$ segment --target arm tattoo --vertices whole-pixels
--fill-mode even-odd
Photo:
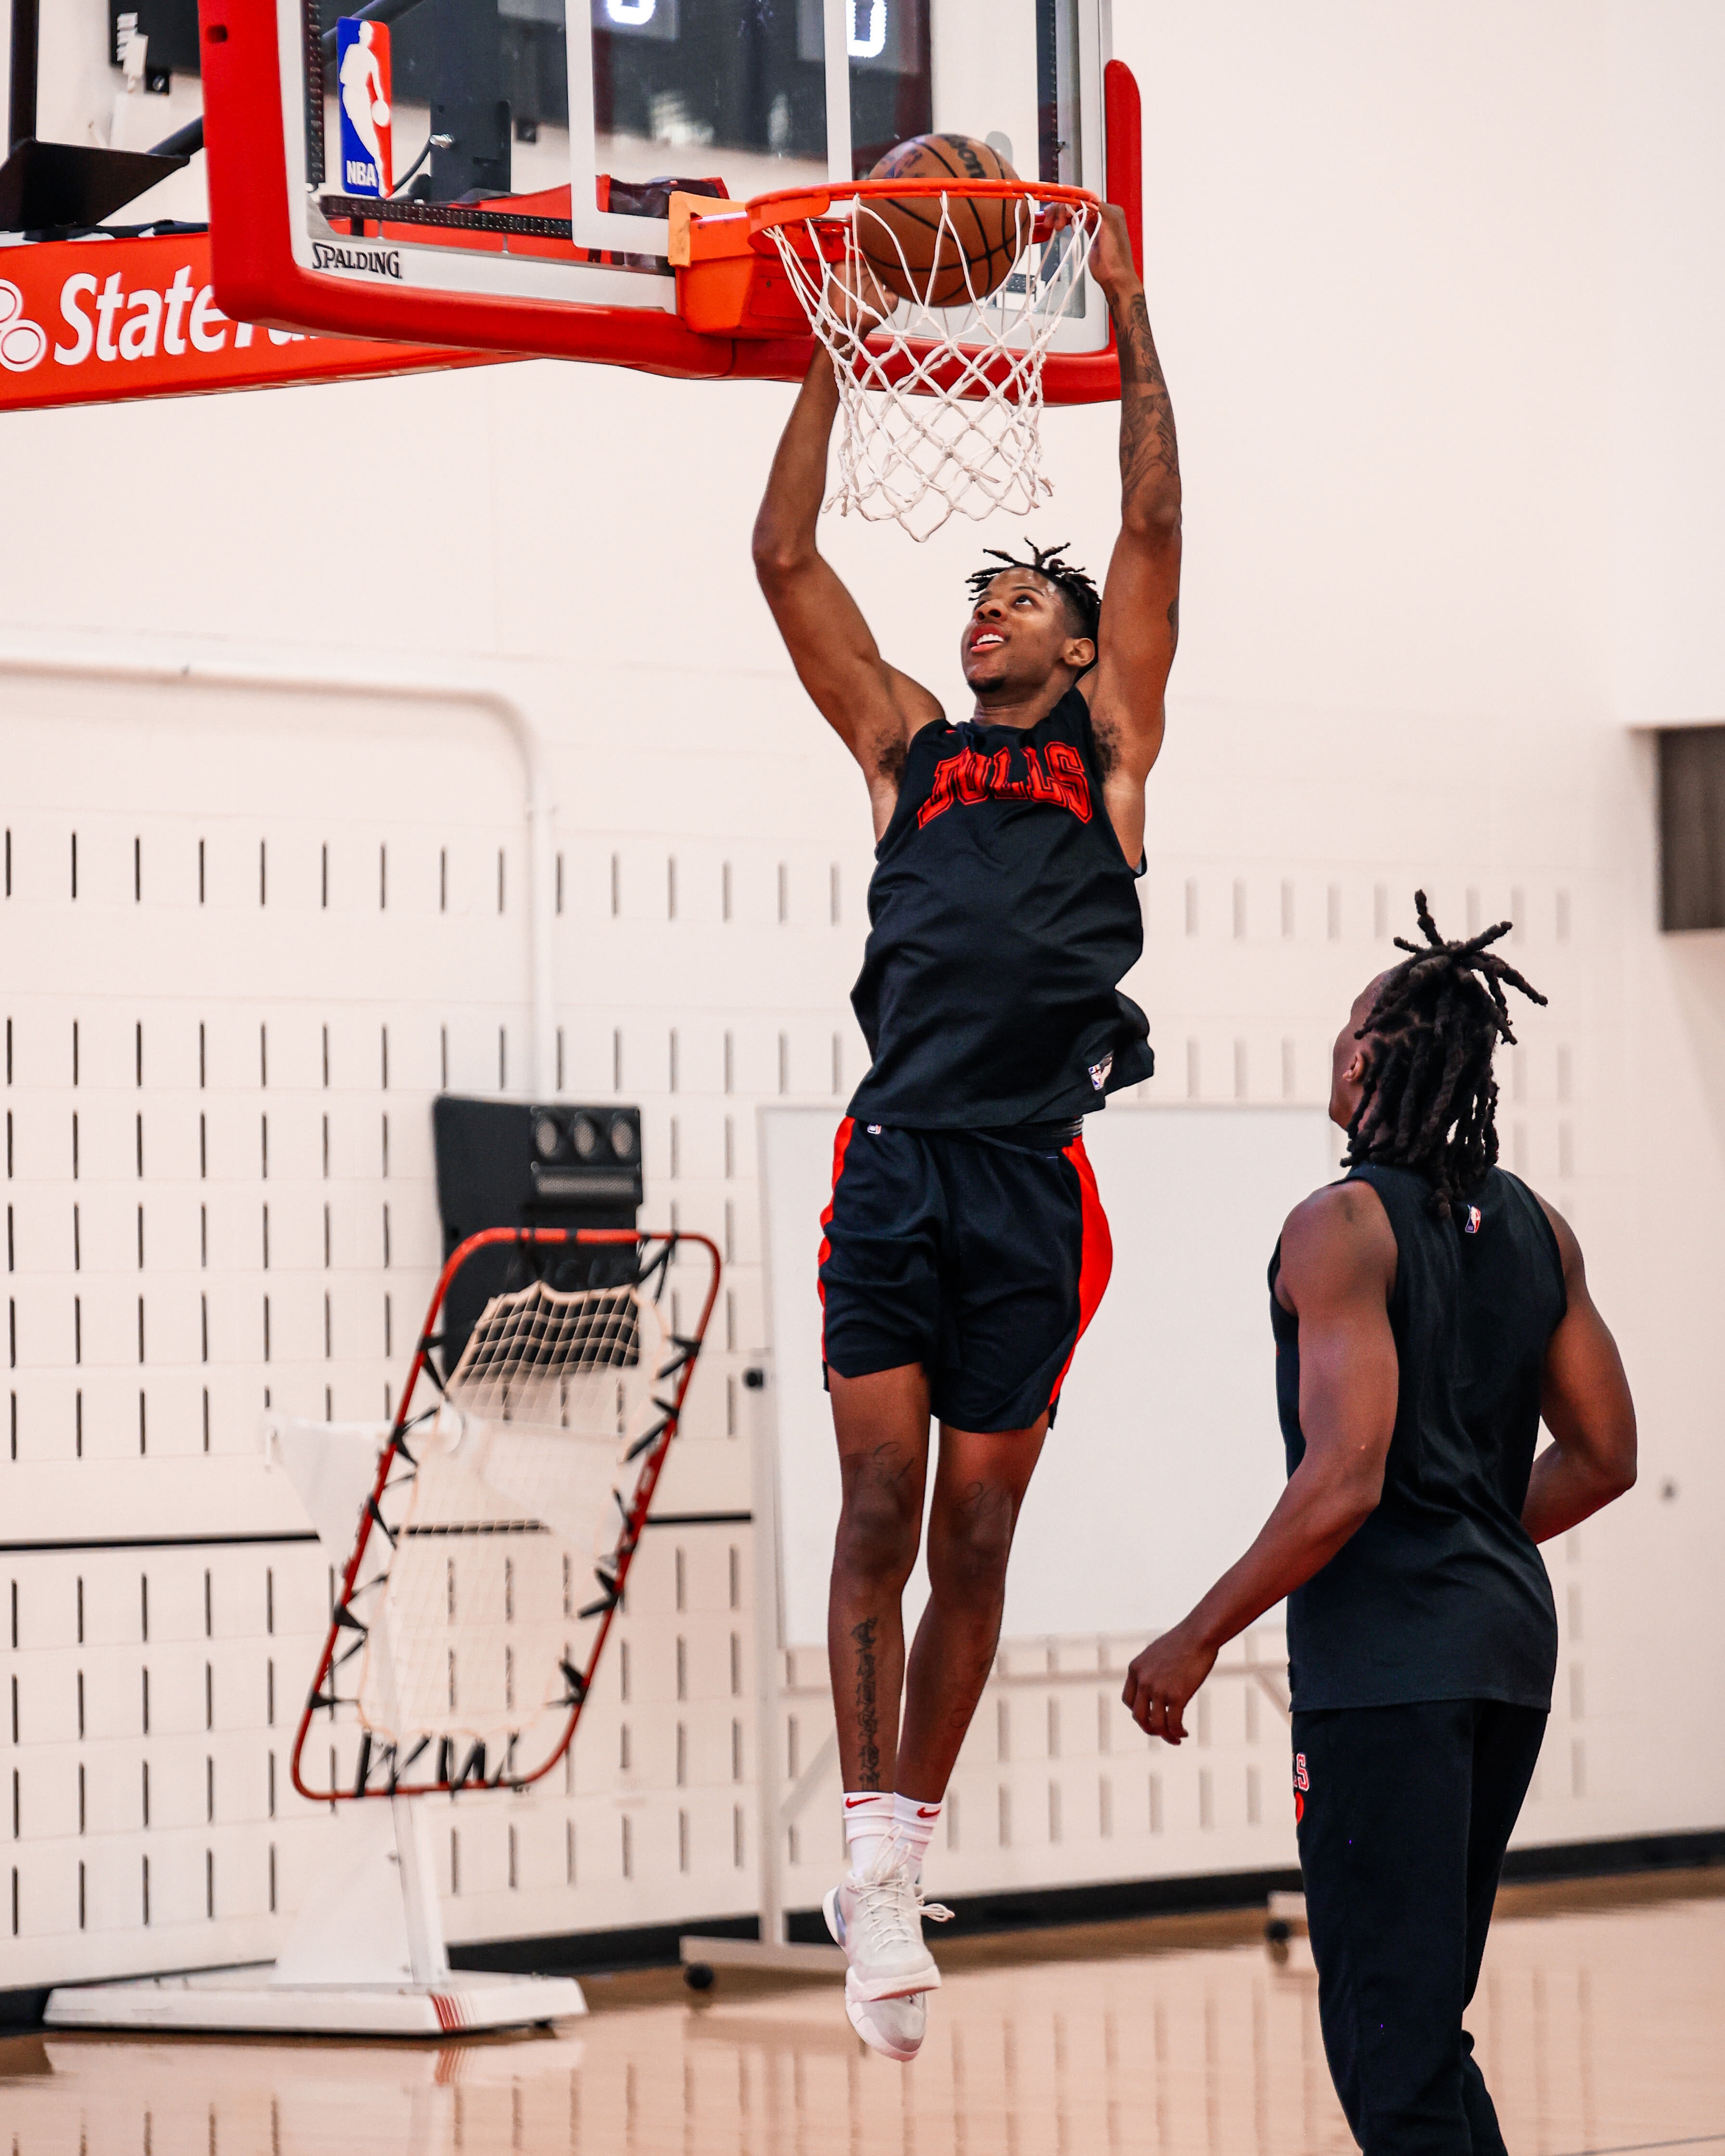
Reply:
[[[1161,384],[1161,373],[1149,322],[1146,298],[1141,290],[1132,296],[1118,323],[1122,381],[1142,384]]]
[[[1137,494],[1179,494],[1178,450],[1171,404],[1151,334],[1145,296],[1141,290],[1133,295],[1117,321],[1122,400],[1120,459],[1123,492],[1129,499]]]
[[[856,1708],[858,1754],[858,1789],[879,1789],[881,1772],[875,1646],[877,1620],[868,1617],[852,1628],[851,1636],[856,1648],[854,1704]]]

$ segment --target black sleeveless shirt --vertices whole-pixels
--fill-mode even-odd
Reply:
[[[986,1129],[1073,1117],[1100,1106],[1106,1093],[1148,1077],[1153,1068],[1146,1018],[1116,985],[1142,952],[1142,926],[1135,880],[1109,819],[1088,705],[1074,688],[1032,728],[932,721],[909,743],[894,814],[878,844],[868,900],[872,928],[852,1002],[873,1060],[848,1110],[856,1118],[909,1128]]]
[[[1398,1243],[1397,1276],[1388,1312],[1400,1368],[1398,1407],[1379,1507],[1336,1556],[1287,1601],[1293,1706],[1305,1711],[1477,1697],[1548,1710],[1558,1648],[1555,1609],[1543,1561],[1521,1521],[1537,1438],[1545,1349],[1568,1306],[1560,1255],[1550,1223],[1532,1193],[1512,1174],[1494,1168],[1470,1203],[1458,1203],[1447,1222],[1432,1212],[1430,1183],[1409,1170],[1362,1165],[1347,1179],[1369,1182],[1382,1200]],[[1269,1267],[1280,1415],[1290,1476],[1305,1450],[1299,1421],[1299,1323],[1274,1296],[1280,1245]]]

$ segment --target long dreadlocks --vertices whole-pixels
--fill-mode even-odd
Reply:
[[[1427,940],[1424,947],[1398,937],[1395,946],[1411,955],[1385,976],[1365,1024],[1355,1036],[1371,1044],[1360,1103],[1349,1127],[1345,1166],[1371,1163],[1416,1169],[1432,1180],[1434,1209],[1447,1219],[1453,1203],[1476,1189],[1498,1157],[1495,1112],[1498,1095],[1491,1066],[1496,1042],[1515,1043],[1504,988],[1507,983],[1541,1006],[1548,1000],[1490,947],[1510,930],[1505,921],[1464,942],[1447,942],[1439,936],[1422,890],[1415,894],[1419,924]]]
[[[1094,641],[1097,636],[1101,608],[1101,594],[1087,571],[1063,559],[1069,542],[1044,550],[1027,540],[1030,559],[1019,561],[1014,555],[993,549],[984,551],[998,567],[984,567],[971,573],[966,580],[973,603],[981,599],[994,579],[1009,568],[1027,568],[1048,580],[1062,593],[1079,624],[1078,634]]]

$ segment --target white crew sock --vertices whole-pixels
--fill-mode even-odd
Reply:
[[[846,1792],[843,1797],[844,1828],[852,1872],[859,1876],[868,1871],[894,1825],[894,1798],[886,1791]]]
[[[893,1799],[893,1830],[896,1838],[909,1851],[919,1875],[941,1810],[941,1801],[929,1804],[898,1794]]]

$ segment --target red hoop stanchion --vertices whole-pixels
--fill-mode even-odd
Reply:
[[[718,1247],[704,1235],[494,1229],[467,1239],[451,1256],[436,1286],[397,1414],[379,1455],[291,1758],[293,1787],[313,1802],[530,1786],[558,1764],[573,1738],[682,1410],[717,1296],[721,1268]],[[435,1367],[436,1327],[452,1281],[475,1255],[502,1245],[530,1256],[563,1246],[634,1250],[626,1278],[564,1291],[537,1277],[490,1299],[451,1367]],[[662,1313],[670,1263],[684,1245],[703,1250],[710,1268],[698,1322],[687,1334],[672,1330]],[[351,1770],[316,1787],[306,1774],[308,1741],[319,1716],[328,1716],[336,1739],[358,1727]],[[425,1378],[437,1388],[437,1399],[420,1408]]]

